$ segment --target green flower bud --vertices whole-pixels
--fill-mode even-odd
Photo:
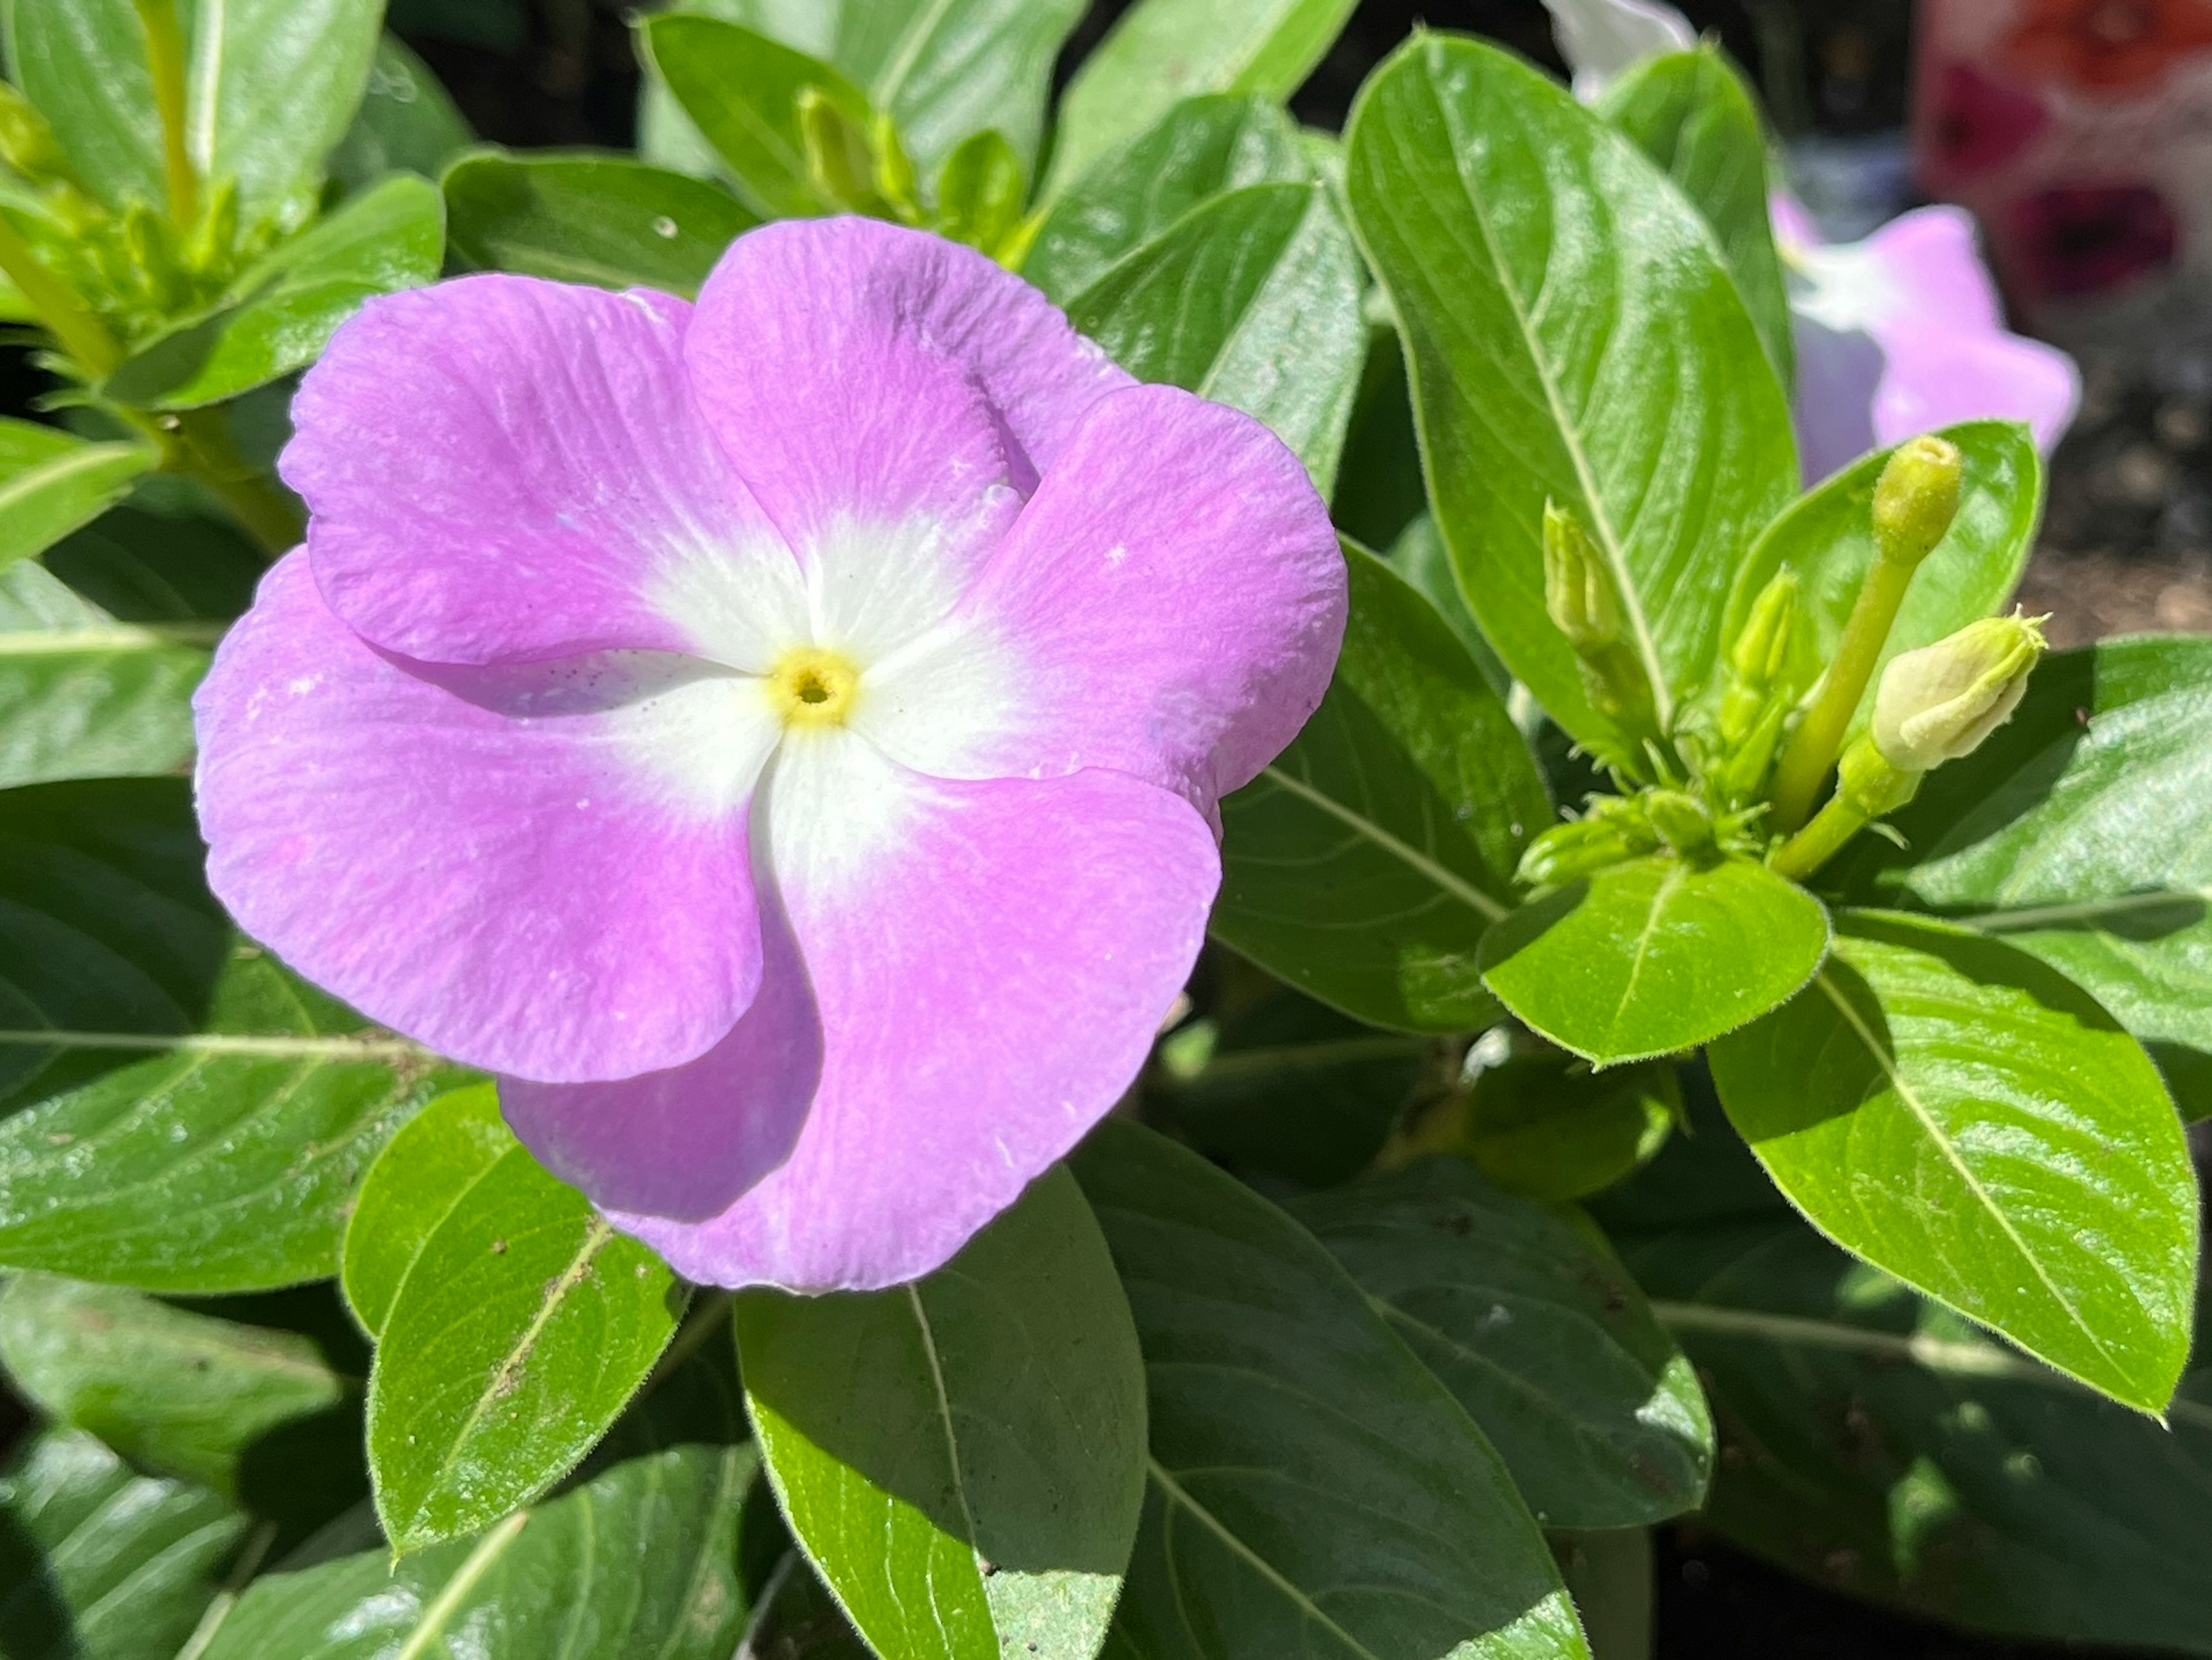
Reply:
[[[1801,617],[1801,581],[1795,570],[1785,567],[1769,581],[1755,599],[1745,625],[1730,648],[1729,663],[1737,679],[1750,688],[1762,691],[1786,679],[1791,665],[1792,650]]]
[[[66,164],[46,121],[14,86],[0,80],[0,161],[26,179],[36,184],[66,176]]]
[[[1568,509],[1547,500],[1544,514],[1543,544],[1547,610],[1552,620],[1578,653],[1613,645],[1621,639],[1621,613],[1610,572],[1603,557]]]
[[[1970,753],[2012,714],[2024,693],[2027,678],[2046,647],[2039,622],[2015,613],[2012,617],[1984,618],[1930,646],[1900,654],[1887,666],[1878,687],[1871,726],[1871,740],[1891,766],[1919,773]]]
[[[1877,548],[1882,559],[1907,566],[1917,565],[1945,536],[1959,507],[1962,458],[1956,446],[1932,435],[1923,435],[1898,447],[1881,472],[1874,494],[1873,520]]]
[[[1643,795],[1639,804],[1646,818],[1657,836],[1678,853],[1692,856],[1710,853],[1715,848],[1715,824],[1701,802],[1680,790],[1655,789]]]
[[[1636,815],[1625,812],[1594,812],[1590,818],[1555,824],[1529,842],[1516,871],[1516,880],[1536,888],[1556,887],[1655,850],[1656,844],[1648,828]]]

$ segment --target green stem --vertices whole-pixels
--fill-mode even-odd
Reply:
[[[163,419],[162,424],[173,439],[169,468],[196,479],[215,495],[234,518],[271,556],[282,554],[298,545],[304,535],[304,524],[293,501],[263,472],[239,455],[220,410],[210,408],[186,411]]]
[[[1850,804],[1839,793],[1770,860],[1771,869],[1782,876],[1800,882],[1810,878],[1869,822],[1869,816]]]
[[[1878,556],[1860,591],[1839,644],[1814,700],[1785,749],[1775,773],[1769,822],[1778,831],[1791,831],[1803,824],[1832,764],[1890,633],[1917,564]]]
[[[0,213],[0,266],[64,349],[95,378],[105,376],[123,362],[124,350],[103,322],[64,282],[47,268],[4,213]]]
[[[198,179],[189,154],[186,139],[186,50],[175,0],[135,0],[146,33],[148,58],[162,134],[164,169],[172,220],[179,230],[191,231],[198,220]]]

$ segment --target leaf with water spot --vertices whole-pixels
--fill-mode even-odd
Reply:
[[[377,1511],[394,1550],[403,1554],[468,1535],[539,1496],[573,1468],[620,1414],[673,1335],[687,1293],[651,1250],[613,1230],[580,1193],[550,1175],[517,1143],[484,1166],[448,1201],[399,1281],[382,1323],[368,1394],[368,1444]]]
[[[2189,1353],[2198,1240],[2197,1188],[2181,1127],[2150,1058],[2094,999],[2046,964],[2002,941],[1939,922],[1878,913],[1844,913],[1829,964],[1792,1002],[1710,1048],[1712,1073],[1729,1116],[1781,1189],[1819,1229],[1853,1252],[2123,1402],[2154,1413],[2166,1407]]]
[[[1254,782],[1223,802],[1224,882],[1210,924],[1216,937],[1302,990],[1371,1024],[1417,1031],[1468,1031],[1495,1018],[1496,1005],[1480,985],[1475,957],[1485,932],[1512,907],[1511,873],[1524,843],[1552,820],[1552,807],[1527,746],[1466,648],[1425,599],[1374,556],[1347,544],[1351,610],[1344,649],[1328,696],[1297,739]]]
[[[995,1660],[1001,1655],[1089,1660],[1103,1643],[1137,1524],[1143,1486],[1146,1390],[1136,1337],[1105,1243],[1073,1177],[1056,1165],[942,1268],[906,1286],[811,1298],[757,1289],[739,1298],[734,1320],[746,1393],[767,1468],[794,1534],[853,1622],[879,1652],[910,1660]]]
[[[384,1141],[428,1099],[466,1077],[415,1045],[377,1031],[239,939],[207,890],[186,780],[90,780],[0,792],[0,1267],[38,1268],[155,1291],[216,1292],[272,1287],[330,1274],[353,1189]]]

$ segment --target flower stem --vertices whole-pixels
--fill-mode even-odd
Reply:
[[[1917,563],[1878,556],[1862,588],[1817,696],[1785,748],[1775,774],[1770,822],[1778,830],[1790,831],[1802,824],[1838,751],[1887,638]]]
[[[47,268],[5,215],[0,213],[0,267],[63,347],[95,379],[112,372],[123,360],[123,349],[99,316],[88,308],[70,287]]]
[[[164,169],[172,221],[179,229],[188,231],[197,223],[199,213],[198,174],[189,154],[186,140],[185,47],[176,0],[135,0],[147,37],[147,54],[162,134]]]
[[[1869,822],[1869,816],[1849,802],[1840,792],[1771,860],[1771,867],[1778,873],[1794,881],[1802,881],[1811,877]]]
[[[162,418],[161,424],[170,437],[169,469],[194,478],[216,496],[231,515],[270,555],[281,555],[300,544],[305,527],[294,502],[265,473],[239,455],[220,410],[206,407]]]

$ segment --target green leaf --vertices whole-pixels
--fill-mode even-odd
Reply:
[[[1103,154],[1151,127],[1178,100],[1215,93],[1249,94],[1280,102],[1298,88],[1340,33],[1354,8],[1354,0],[1138,0],[1085,61],[1062,98],[1050,172],[1054,193]]]
[[[303,215],[313,208],[305,198],[319,182],[325,159],[348,130],[362,100],[380,38],[384,7],[380,0],[202,0],[196,11],[186,125],[187,150],[204,179],[236,179],[242,218],[248,224],[285,210]]]
[[[2180,1126],[2149,1058],[2091,997],[2042,963],[2006,944],[1940,923],[1875,913],[1844,914],[1829,966],[1793,1003],[1711,1049],[1712,1072],[1729,1115],[1777,1184],[1823,1232],[1867,1260],[2123,1402],[2155,1413],[2171,1397],[2188,1352],[2198,1234],[2197,1185]]]
[[[1434,1040],[1366,1026],[1271,981],[1256,997],[1182,1025],[1159,1044],[1146,1095],[1148,1111],[1172,1124],[1201,1150],[1241,1171],[1260,1171],[1307,1186],[1324,1186],[1348,1179],[1372,1164],[1395,1123],[1436,1062]]]
[[[0,1292],[0,1359],[21,1391],[51,1420],[95,1435],[143,1468],[191,1481],[234,1499],[241,1456],[270,1431],[339,1405],[349,1389],[306,1336],[182,1310],[133,1291],[30,1274],[13,1276]]]
[[[1364,354],[1359,258],[1326,186],[1316,183],[1248,185],[1204,203],[1066,302],[1070,320],[1140,380],[1173,384],[1244,410],[1266,423],[1300,458],[1324,494],[1332,483]]]
[[[485,1165],[446,1202],[399,1282],[381,1325],[368,1392],[368,1443],[378,1513],[395,1552],[407,1553],[472,1533],[546,1491],[585,1456],[641,1384],[673,1334],[687,1294],[651,1250],[614,1231],[580,1193],[552,1177],[517,1143]]]
[[[443,184],[453,252],[467,265],[617,289],[642,284],[691,297],[730,241],[759,221],[724,191],[708,183],[611,153],[534,151],[520,156],[493,149],[463,156],[444,174]]]
[[[2212,1654],[2212,1371],[2199,1360],[2160,1424],[2102,1400],[1827,1245],[1786,1218],[1631,1237],[1622,1248],[1709,1384],[1726,1449],[1704,1519],[1730,1541],[1808,1579],[1952,1624],[2039,1641]]]
[[[872,111],[866,97],[832,66],[745,28],[711,18],[672,12],[643,20],[639,38],[647,64],[720,156],[745,204],[764,219],[834,212],[838,207],[811,176],[796,109],[799,94],[809,86],[818,89],[848,118],[866,131]]]
[[[291,1284],[333,1273],[345,1208],[362,1172],[397,1127],[458,1076],[415,1044],[388,1037],[235,938],[206,888],[185,780],[75,781],[0,793],[0,1263],[159,1291],[229,1292]]]
[[[0,788],[70,779],[176,774],[187,768],[194,750],[190,698],[206,669],[220,624],[125,624],[77,596],[40,564],[25,561],[0,572]]]
[[[369,297],[433,282],[439,273],[444,247],[444,204],[436,187],[410,174],[398,173],[349,200],[303,234],[283,243],[242,273],[212,313],[160,335],[114,371],[102,388],[112,398],[166,409],[186,409],[231,398],[313,362],[340,325]]]
[[[348,194],[357,192],[392,171],[404,170],[435,180],[453,157],[471,143],[473,134],[447,92],[426,64],[395,36],[386,33],[380,40],[369,71],[365,94],[349,129],[329,158],[329,173]]]
[[[112,206],[133,198],[155,206],[166,202],[160,127],[147,59],[146,36],[133,0],[0,0],[0,27],[13,80],[52,127],[57,144],[77,181]]]
[[[1998,609],[2014,589],[2031,550],[2043,502],[2044,472],[2027,428],[2021,423],[1992,420],[1966,423],[1940,429],[1961,451],[1963,464],[1960,508],[1946,537],[1918,567],[1879,661],[1884,664],[1900,652],[1931,643]],[[1741,567],[1729,597],[1723,637],[1734,640],[1762,588],[1785,566],[1800,575],[1802,606],[1813,626],[1819,661],[1831,659],[1875,556],[1871,519],[1874,487],[1892,451],[1871,453],[1824,482],[1765,528]],[[1871,710],[1878,670],[1862,702],[1860,721]]]
[[[1495,1446],[1540,1523],[1550,1528],[1609,1529],[1657,1522],[1697,1507],[1712,1467],[1713,1429],[1691,1366],[1653,1317],[1636,1285],[1587,1223],[1498,1190],[1462,1161],[1443,1155],[1399,1172],[1293,1201],[1290,1207],[1352,1275],[1399,1337],[1448,1388]]]
[[[226,623],[245,611],[269,562],[265,553],[226,520],[194,514],[149,511],[135,502],[112,510],[49,550],[39,562],[94,605],[120,621],[143,623]],[[41,607],[19,614],[22,624],[67,615]]]
[[[1307,182],[1311,174],[1295,124],[1279,104],[1264,97],[1220,94],[1188,99],[1171,106],[1155,125],[1098,160],[1058,197],[1041,224],[1021,273],[1063,306],[1118,261],[1157,239],[1198,206],[1226,192],[1259,184]]]
[[[1019,158],[1002,134],[988,130],[976,134],[957,148],[939,172],[936,191],[937,212],[933,227],[937,234],[972,246],[1004,261],[1018,255],[1030,234],[1024,208],[1027,183]]]
[[[27,1437],[0,1481],[0,1651],[14,1660],[173,1660],[216,1596],[222,1569],[247,1529],[246,1518],[216,1493],[191,1483],[136,1475],[114,1452],[88,1434],[60,1428]]]
[[[1055,1166],[936,1274],[886,1291],[808,1298],[763,1290],[741,1295],[734,1316],[744,1389],[767,1469],[793,1529],[858,1629],[881,1653],[962,1660],[1036,1654],[1045,1660],[1090,1660],[1103,1640],[1137,1526],[1145,1481],[1145,1380],[1135,1332],[1105,1243],[1073,1177]]]
[[[1735,856],[1705,867],[1668,854],[1643,857],[1576,881],[1521,909],[1485,935],[1481,948],[1482,982],[1527,1025],[1562,1047],[1603,1066],[1678,1052],[1712,1040],[1778,1006],[1807,983],[1827,951],[1830,923],[1820,901],[1757,863]]]
[[[1305,992],[1371,1024],[1418,1031],[1465,1031],[1494,1018],[1495,1006],[1479,982],[1474,954],[1486,930],[1512,906],[1510,875],[1526,841],[1552,820],[1552,807],[1516,728],[1465,649],[1425,599],[1370,555],[1348,548],[1351,610],[1344,649],[1328,695],[1296,741],[1253,782],[1223,803],[1224,881],[1210,925],[1217,938]]]
[[[555,1499],[510,1516],[484,1533],[394,1561],[382,1547],[254,1581],[214,1635],[201,1660],[266,1660],[312,1654],[318,1660],[368,1660],[468,1654],[474,1660],[728,1660],[749,1609],[737,1569],[737,1537],[757,1470],[754,1452],[744,1442],[732,1381],[696,1363],[679,1370],[611,1438],[609,1460],[592,1478]]]
[[[159,458],[152,447],[135,442],[91,442],[43,423],[0,417],[0,569],[36,554],[93,520],[126,496],[135,478],[154,468]]]
[[[1466,594],[1498,654],[1560,724],[1589,746],[1619,746],[1619,733],[1589,705],[1577,659],[1545,611],[1540,524],[1547,501],[1571,509],[1605,556],[1620,590],[1628,640],[1650,677],[1662,719],[1705,680],[1722,644],[1721,602],[1752,538],[1795,496],[1797,473],[1787,404],[1733,280],[1698,213],[1641,152],[1545,76],[1501,51],[1466,40],[1425,34],[1399,52],[1366,83],[1347,127],[1346,188],[1355,230],[1393,304],[1403,335],[1431,499]]]
[[[1870,837],[1842,871],[1853,897],[1938,911],[2040,957],[2094,994],[2158,1059],[2189,1118],[2212,1111],[2212,842],[2174,830],[2199,821],[2212,789],[2212,641],[2148,636],[2051,655],[2038,666],[2015,715],[1972,755],[1929,775],[1920,796],[1895,819],[1909,846],[1903,850]]]
[[[1517,1055],[1480,1071],[1449,1145],[1507,1191],[1546,1201],[1578,1199],[1613,1185],[1655,1155],[1683,1112],[1680,1089],[1671,1064],[1649,1063],[1594,1072],[1586,1062],[1549,1050]]]
[[[1601,114],[1633,140],[1677,184],[1711,229],[1783,385],[1788,387],[1795,375],[1792,327],[1785,284],[1769,220],[1766,138],[1752,92],[1716,45],[1706,44],[1692,51],[1650,56],[1632,65],[1608,86],[1597,107]]]
[[[372,1337],[381,1333],[402,1282],[430,1236],[491,1164],[517,1145],[501,1117],[495,1088],[487,1082],[450,1091],[428,1104],[386,1145],[361,1184],[344,1233],[341,1272],[344,1297],[356,1316]]]
[[[1109,1120],[1078,1151],[1072,1164],[1105,1231],[1135,1316],[1151,1387],[1151,1481],[1127,1591],[1115,1619],[1115,1654],[1160,1660],[1272,1660],[1285,1655],[1457,1657],[1461,1660],[1589,1656],[1547,1549],[1494,1450],[1442,1384],[1399,1342],[1344,1270],[1291,1218],[1198,1157],[1130,1122]]]

